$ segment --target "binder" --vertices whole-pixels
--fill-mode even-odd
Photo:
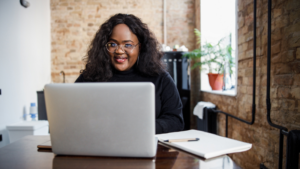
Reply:
[[[242,152],[249,150],[252,146],[252,144],[232,139],[213,134],[201,131],[195,130],[188,130],[186,131],[176,132],[164,134],[157,134],[156,136],[161,143],[178,148],[193,154],[204,158],[207,159],[227,154]],[[181,139],[183,138],[199,138],[199,141],[187,142],[166,142],[163,140],[174,139]]]

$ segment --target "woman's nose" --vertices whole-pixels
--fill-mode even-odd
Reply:
[[[118,47],[115,52],[115,53],[119,53],[122,54],[126,51],[124,51],[122,46],[118,46]]]

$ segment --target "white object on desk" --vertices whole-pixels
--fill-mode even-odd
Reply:
[[[193,111],[193,114],[197,116],[198,116],[199,119],[203,119],[203,110],[205,107],[210,108],[214,108],[216,107],[215,104],[214,104],[210,102],[206,102],[200,101],[202,102],[198,102]]]
[[[158,140],[164,144],[178,148],[188,152],[202,157],[206,159],[207,159],[223,155],[228,154],[247,151],[247,150],[251,149],[252,145],[252,144],[232,139],[213,134],[201,131],[195,130],[186,130],[188,131],[175,132],[164,134],[158,134],[155,136],[159,139]],[[173,139],[187,138],[191,138],[193,137],[201,139],[199,141],[185,142],[174,142],[172,143],[164,142],[164,140]]]
[[[49,135],[49,126],[48,121],[25,121],[23,122],[14,124],[6,126],[7,129],[9,134],[10,142],[11,143],[20,139],[25,136],[30,135]]]

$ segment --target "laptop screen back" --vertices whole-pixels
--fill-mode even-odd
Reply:
[[[129,157],[151,157],[155,156],[157,143],[154,138],[155,134],[155,88],[153,83],[83,83],[77,84],[49,84],[45,86],[45,97],[47,113],[50,129],[50,133],[52,145],[52,149],[55,154],[74,155],[108,156]]]

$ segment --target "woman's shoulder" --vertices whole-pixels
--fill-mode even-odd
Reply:
[[[170,74],[169,72],[165,71],[164,71],[158,76],[163,79],[173,80],[173,79]]]
[[[75,80],[75,83],[84,82],[84,78],[82,74],[78,75],[80,76]]]
[[[161,73],[156,77],[157,81],[158,82],[164,86],[168,86],[175,83],[174,82],[174,81],[172,77],[169,73],[170,72],[165,71]]]
[[[90,81],[84,78],[84,74],[83,76],[82,72],[76,80],[75,83],[86,82],[93,82],[91,81]]]

